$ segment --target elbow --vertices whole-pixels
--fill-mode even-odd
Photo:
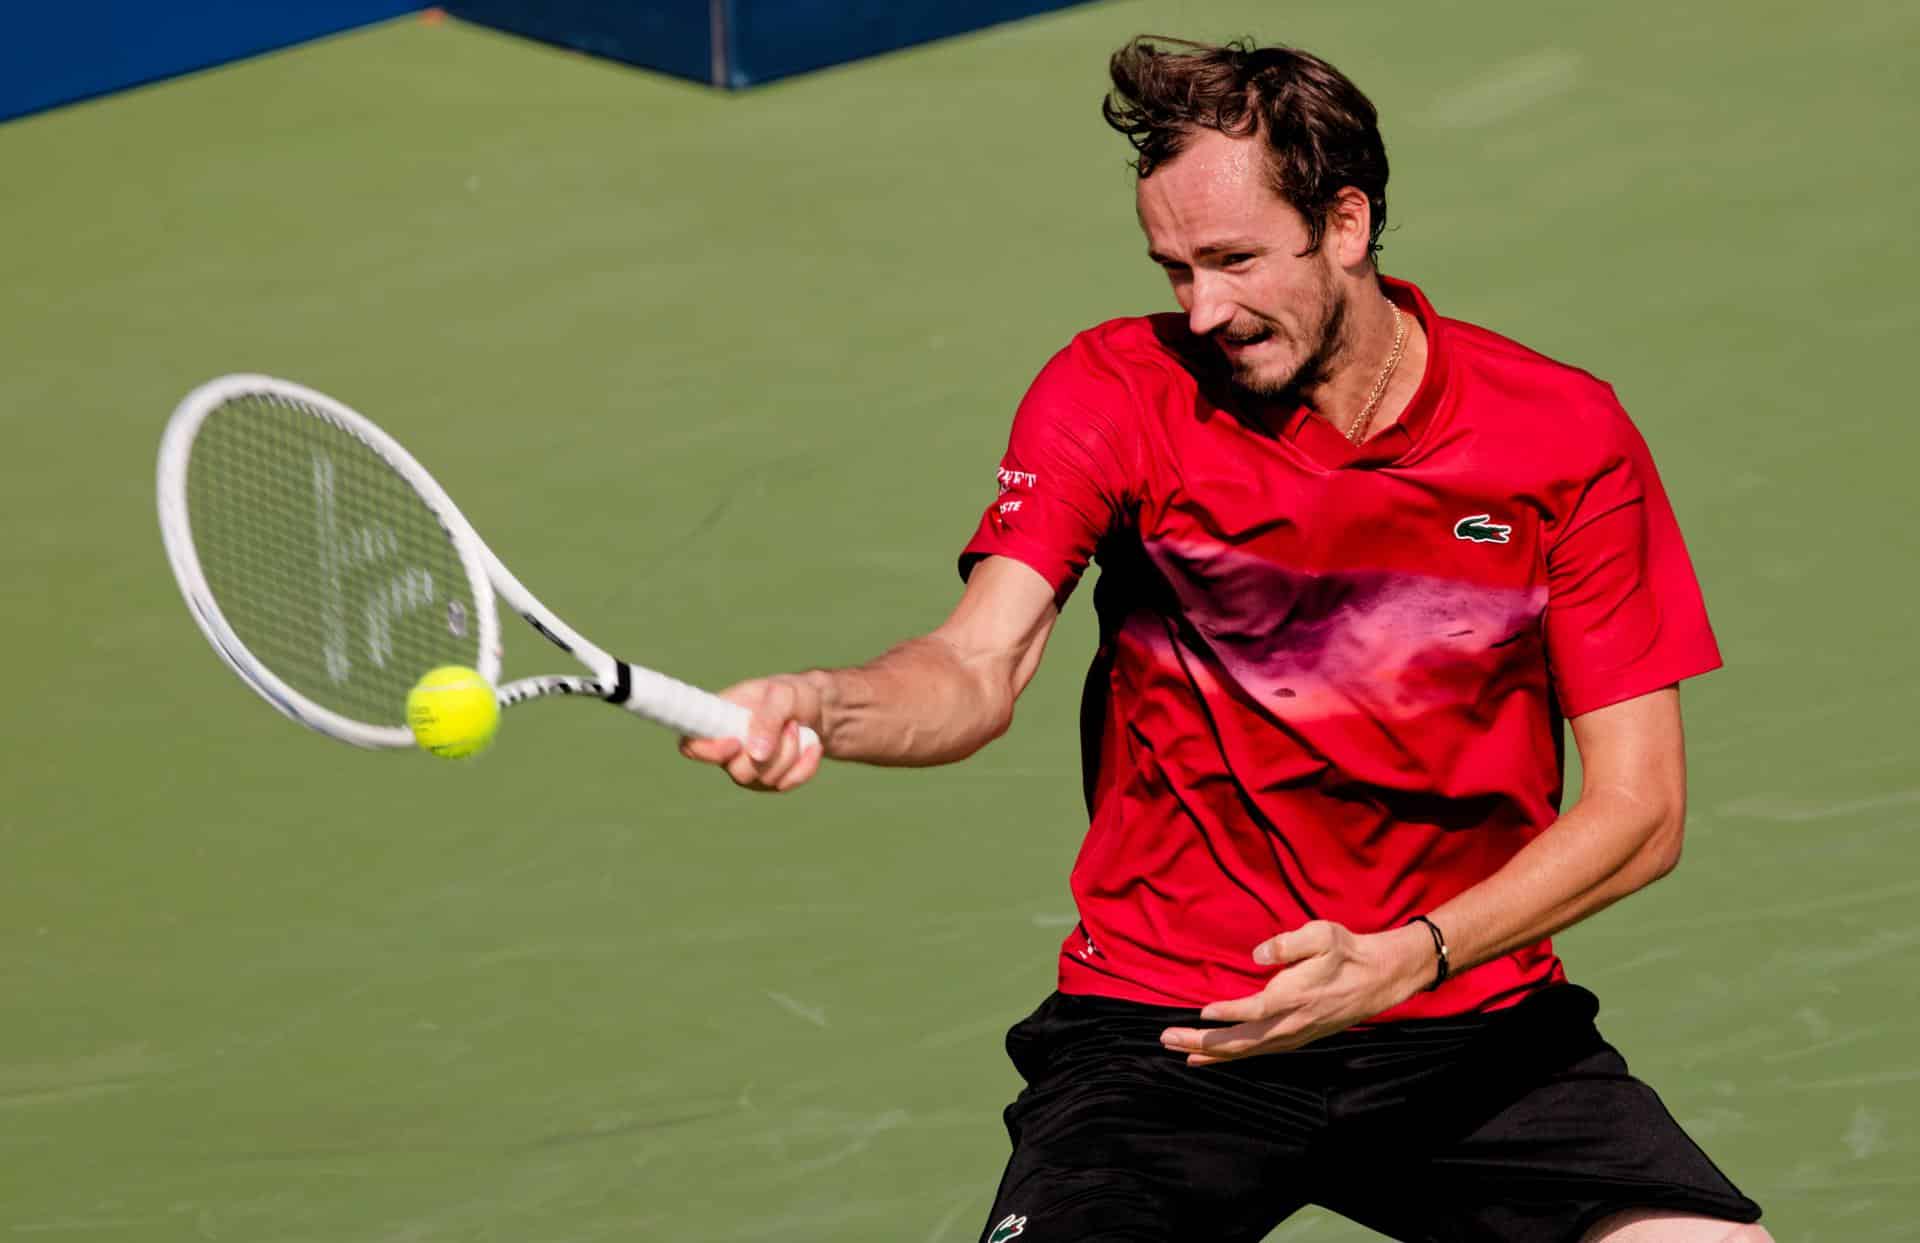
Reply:
[[[996,688],[996,693],[991,693],[984,717],[985,728],[980,745],[984,746],[1004,736],[1010,729],[1014,714],[1014,696],[1010,689]]]
[[[1684,832],[1684,810],[1676,808],[1658,819],[1641,855],[1646,872],[1645,885],[1670,875],[1679,865],[1682,855]]]
[[[1657,848],[1651,861],[1651,873],[1649,883],[1663,878],[1671,874],[1679,865],[1682,855],[1681,839],[1676,832],[1669,842],[1663,843]]]

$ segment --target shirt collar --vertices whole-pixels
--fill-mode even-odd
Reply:
[[[1421,381],[1411,401],[1394,425],[1355,447],[1325,419],[1317,418],[1305,404],[1297,407],[1278,428],[1278,434],[1328,467],[1380,464],[1399,460],[1417,443],[1439,409],[1445,388],[1449,354],[1442,322],[1421,290],[1412,283],[1381,275],[1379,282],[1382,292],[1405,313],[1413,316],[1421,327],[1427,343],[1427,355]]]

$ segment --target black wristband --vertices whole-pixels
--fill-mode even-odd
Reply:
[[[1418,915],[1409,921],[1409,926],[1413,923],[1420,923],[1426,926],[1433,940],[1437,962],[1436,976],[1433,982],[1425,991],[1435,991],[1450,977],[1450,959],[1448,947],[1443,934],[1437,925],[1425,915]]]

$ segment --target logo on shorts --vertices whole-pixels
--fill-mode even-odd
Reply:
[[[1492,522],[1490,514],[1483,513],[1462,518],[1454,525],[1453,532],[1456,538],[1464,541],[1505,544],[1510,542],[1511,526]]]
[[[988,1243],[1004,1243],[1024,1233],[1027,1220],[1027,1216],[1010,1214],[995,1225],[988,1237]]]

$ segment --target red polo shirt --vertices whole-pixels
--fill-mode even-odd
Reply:
[[[1645,445],[1607,384],[1473,325],[1438,316],[1415,286],[1385,279],[1385,292],[1424,326],[1430,351],[1420,388],[1398,423],[1357,447],[1302,407],[1275,432],[1240,420],[1211,377],[1210,347],[1192,340],[1179,314],[1114,320],[1079,335],[1046,365],[1017,412],[995,499],[961,557],[963,575],[981,556],[1012,556],[1043,574],[1063,604],[1091,560],[1102,567],[1094,595],[1102,635],[1083,704],[1083,763],[1090,825],[1071,879],[1081,921],[1061,949],[1061,990],[1188,1007],[1258,991],[1272,974],[1250,960],[1258,941],[1318,918],[1364,933],[1398,926],[1490,875],[1557,817],[1563,780],[1562,720],[1717,668],[1720,659],[1680,533]],[[1497,1008],[1565,975],[1545,940],[1470,970],[1387,1013],[1397,1019]]]

